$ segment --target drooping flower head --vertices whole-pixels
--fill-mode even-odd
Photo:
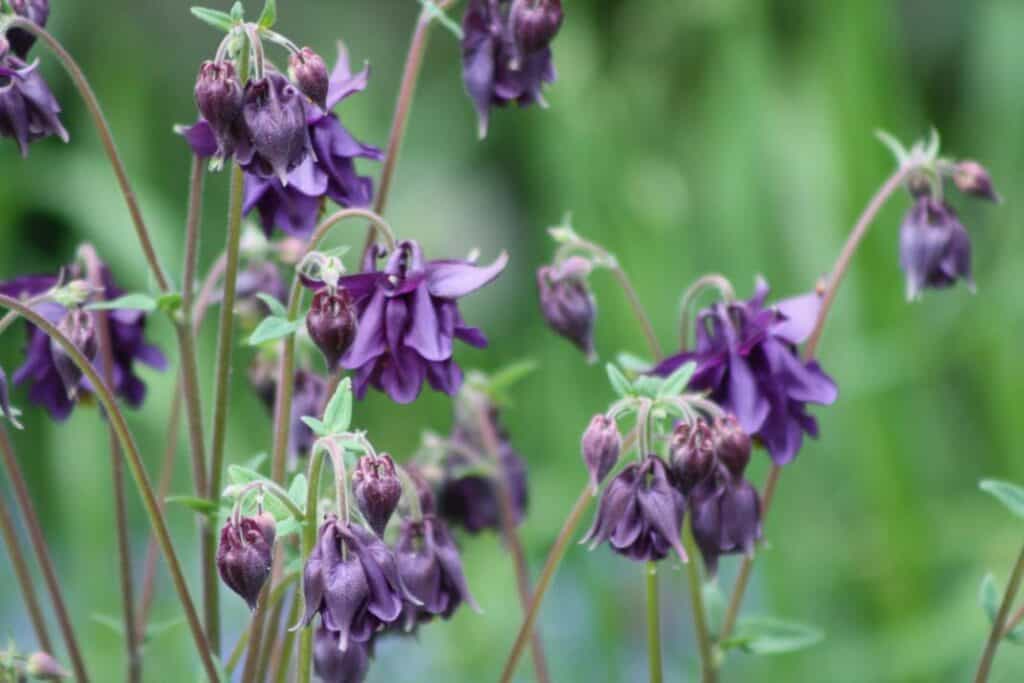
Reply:
[[[462,373],[454,358],[454,340],[458,339],[478,348],[486,347],[486,337],[477,329],[466,325],[459,311],[457,300],[491,282],[503,271],[508,259],[504,251],[492,265],[481,267],[467,261],[451,260],[425,261],[419,244],[413,241],[402,241],[388,258],[382,270],[376,270],[376,251],[372,251],[362,274],[340,278],[340,282],[356,300],[360,313],[357,333],[354,341],[341,360],[341,366],[354,371],[354,392],[361,399],[371,385],[399,403],[411,403],[419,394],[425,380],[436,390],[453,396],[462,384]]]
[[[49,0],[8,0],[10,7],[16,15],[27,18],[41,27],[45,27],[49,17],[50,9]],[[22,59],[27,59],[27,55],[36,40],[35,35],[23,29],[15,28],[7,31],[7,38],[10,42],[13,52]]]
[[[695,361],[698,366],[689,384],[690,389],[709,392],[712,399],[737,418],[744,431],[763,442],[776,464],[785,464],[793,459],[801,446],[804,433],[817,436],[817,421],[805,411],[807,403],[829,405],[837,398],[837,386],[815,361],[802,361],[795,347],[805,340],[812,330],[820,303],[817,294],[808,294],[767,305],[768,284],[759,278],[753,297],[747,301],[719,302],[697,315],[697,334],[695,348],[667,358],[654,369],[654,374],[666,377],[686,362]]]
[[[254,517],[229,518],[222,529],[216,560],[219,573],[225,584],[233,591],[245,600],[251,610],[255,610],[261,589],[270,575],[273,558],[273,547],[276,534],[276,526],[273,517],[266,512]]]
[[[58,118],[61,108],[38,69],[39,63],[26,64],[15,52],[6,38],[0,35],[0,136],[12,138],[17,142],[22,156],[27,157],[29,144],[39,139],[54,135],[66,143],[70,137]]]
[[[684,496],[671,482],[668,469],[662,459],[652,454],[640,461],[629,464],[608,483],[602,495],[593,525],[582,541],[590,543],[591,549],[607,541],[613,551],[636,561],[663,560],[673,549],[683,563],[688,560],[680,539],[686,504]]]
[[[588,286],[586,279],[592,268],[590,261],[578,256],[573,256],[554,266],[543,266],[536,272],[541,310],[549,326],[557,333],[572,342],[592,360],[596,358],[594,349],[593,336],[596,314],[596,301]]]
[[[622,436],[614,419],[603,413],[599,413],[593,417],[588,427],[581,438],[581,454],[589,473],[592,487],[595,493],[604,479],[613,468],[618,460],[623,444]]]
[[[383,537],[389,520],[397,508],[402,494],[402,487],[396,472],[395,464],[388,453],[365,455],[359,459],[356,470],[353,474],[353,493],[360,511],[370,526],[378,536]]]
[[[900,228],[900,264],[905,273],[907,282],[906,290],[908,299],[918,299],[925,288],[948,288],[962,279],[972,291],[974,286],[971,270],[971,240],[953,208],[943,201],[927,194],[917,198],[907,213]]]
[[[463,21],[462,60],[465,87],[477,110],[480,138],[486,136],[491,106],[504,106],[512,102],[525,106],[535,103],[545,104],[541,93],[543,85],[555,81],[550,44],[562,23],[562,9],[560,0],[470,0]]]
[[[139,407],[146,396],[146,385],[135,372],[135,363],[139,362],[155,369],[162,370],[166,367],[166,359],[157,347],[147,344],[144,337],[147,316],[143,311],[120,309],[107,312],[114,365],[112,372],[114,393],[131,406]],[[47,409],[56,420],[63,420],[70,415],[74,403],[63,380],[53,353],[49,337],[33,325],[28,325],[28,340],[25,363],[14,372],[12,379],[15,384],[29,384],[29,401]],[[20,277],[0,283],[0,293],[16,298],[32,297],[45,293],[58,283],[57,276],[38,275]],[[67,315],[69,310],[54,301],[45,301],[34,306],[35,311],[57,326]],[[124,293],[115,284],[111,273],[106,266],[101,266],[101,279],[103,283],[102,300],[114,300]],[[92,392],[87,378],[81,378],[80,383],[71,394]],[[65,270],[73,276],[79,271],[76,265]],[[99,354],[96,362],[103,363]],[[101,368],[101,376],[105,375],[105,369]]]

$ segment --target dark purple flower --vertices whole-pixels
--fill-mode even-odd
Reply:
[[[225,584],[233,591],[245,600],[251,610],[255,610],[260,592],[271,572],[273,557],[273,547],[276,534],[276,528],[273,517],[266,512],[256,517],[229,518],[222,529],[216,560],[219,573]]]
[[[690,389],[710,392],[711,399],[736,416],[743,429],[765,445],[775,463],[781,465],[791,461],[801,446],[804,432],[817,436],[817,421],[806,412],[806,403],[829,405],[837,399],[837,386],[815,361],[804,362],[798,355],[796,345],[805,340],[812,330],[820,302],[815,293],[781,301],[771,306],[764,304],[769,290],[767,283],[759,279],[751,300],[715,304],[699,313],[695,348],[667,358],[652,371],[659,376],[668,376],[686,362],[696,361],[697,369],[689,383]]]
[[[602,495],[593,525],[582,541],[590,543],[591,550],[607,540],[613,551],[636,561],[663,560],[673,549],[684,563],[688,560],[680,539],[686,504],[683,494],[672,485],[667,467],[657,455],[649,455],[643,461],[631,463],[610,481]]]
[[[465,325],[458,308],[457,299],[477,290],[495,279],[507,264],[508,256],[504,252],[490,266],[480,267],[468,261],[451,260],[425,261],[419,243],[403,240],[389,257],[383,270],[370,271],[374,262],[372,258],[362,274],[341,278],[341,284],[356,298],[360,313],[356,339],[341,360],[341,366],[355,371],[354,386],[356,396],[362,398],[370,385],[388,394],[397,403],[410,403],[418,396],[425,379],[435,390],[454,395],[462,384],[462,372],[453,357],[453,342],[456,338],[479,348],[485,347],[488,341],[479,330]]]
[[[560,29],[564,16],[561,0],[512,0],[510,15],[511,30],[520,49],[526,54],[537,52],[548,46]]]
[[[900,264],[906,275],[908,300],[918,299],[925,288],[946,288],[963,279],[972,291],[974,286],[971,270],[971,243],[969,235],[959,220],[954,209],[943,201],[927,196],[922,196],[917,199],[904,218],[900,231]]]
[[[708,479],[713,472],[716,465],[716,452],[713,432],[706,422],[701,421],[694,424],[683,422],[676,426],[669,447],[669,462],[675,481],[684,496],[689,496],[694,489]]]
[[[957,163],[953,173],[953,179],[955,184],[960,191],[968,195],[998,203],[1001,199],[994,188],[991,176],[986,168],[976,161],[966,160]]]
[[[0,136],[13,138],[18,144],[22,156],[27,158],[29,143],[54,134],[66,143],[69,137],[58,116],[61,108],[38,69],[38,61],[29,65],[9,50],[8,41],[0,35]]]
[[[396,509],[402,494],[402,487],[397,475],[394,460],[386,453],[378,455],[367,455],[360,458],[353,476],[353,493],[360,511],[370,526],[378,536],[383,536],[389,520]]]
[[[340,634],[320,626],[316,631],[314,642],[313,660],[315,674],[325,683],[363,683],[368,672],[370,654],[368,644],[349,641],[345,649],[340,648]]]
[[[303,47],[300,52],[291,54],[289,61],[289,66],[292,78],[298,86],[299,90],[318,106],[326,109],[330,78],[323,58],[309,47]]]
[[[132,407],[141,406],[146,394],[146,386],[133,370],[136,361],[159,370],[166,368],[166,359],[157,347],[147,344],[144,337],[146,315],[143,311],[119,309],[107,312],[114,364],[112,374],[115,393]],[[70,415],[74,402],[70,399],[53,358],[50,341],[46,334],[34,326],[28,325],[28,341],[25,363],[16,370],[12,378],[15,384],[29,383],[29,401],[46,408],[55,419],[62,420]],[[17,298],[42,294],[57,284],[57,277],[41,275],[20,277],[0,283],[0,293]],[[56,302],[48,301],[35,305],[35,310],[53,324],[58,324],[67,310]],[[114,300],[124,293],[116,285],[108,268],[104,266],[101,273],[104,286],[102,296],[103,300]],[[92,391],[87,379],[83,378],[78,393]],[[77,267],[71,267],[68,272],[75,273]]]
[[[537,270],[537,279],[541,309],[547,323],[554,331],[570,341],[586,354],[590,361],[596,358],[593,341],[593,334],[596,317],[596,302],[586,282],[586,277],[592,268],[589,262],[581,257],[571,257],[556,266],[543,266]]]
[[[757,490],[738,473],[733,472],[724,464],[720,463],[716,467],[714,474],[695,489],[689,499],[694,537],[709,573],[712,577],[716,573],[719,556],[729,554],[752,554],[756,543],[762,536],[760,499]]]
[[[27,18],[43,28],[47,23],[50,11],[49,0],[9,0],[9,6],[16,15]],[[13,28],[8,31],[6,35],[15,54],[22,59],[26,59],[28,53],[36,40],[35,35],[23,29]]]
[[[356,309],[351,297],[344,288],[323,287],[314,295],[311,306],[306,318],[306,327],[310,337],[324,356],[328,370],[333,371],[337,366],[341,358],[351,346],[355,338],[358,323]]]
[[[366,644],[381,627],[396,621],[401,614],[404,600],[419,602],[405,588],[399,575],[395,558],[390,549],[372,532],[357,526],[342,523],[332,514],[320,527],[317,544],[307,561],[304,570],[303,582],[306,610],[302,623],[307,626],[319,612],[324,627],[339,634],[338,648],[345,652],[350,641]]]
[[[592,419],[581,439],[581,454],[590,475],[591,482],[594,492],[598,491],[600,485],[616,463],[622,448],[622,438],[615,420],[604,414],[597,414]]]
[[[541,92],[543,85],[555,81],[555,75],[549,43],[561,20],[554,22],[554,29],[534,31],[527,37],[520,29],[518,37],[510,15],[511,2],[507,0],[470,0],[463,21],[462,59],[464,84],[477,110],[480,137],[486,137],[491,106],[504,106],[512,102],[525,106],[537,102],[546,107]],[[541,0],[548,13],[556,3],[549,0]]]
[[[311,142],[307,125],[306,104],[304,98],[285,76],[277,72],[269,71],[260,80],[251,80],[244,86],[242,114],[251,145],[246,155],[242,156],[242,149],[236,150],[236,156],[244,171],[262,178],[276,178],[286,185],[288,174],[308,158],[311,150]]]
[[[246,138],[247,132],[242,118],[243,98],[243,90],[233,63],[229,61],[214,62],[206,61],[201,65],[194,91],[195,101],[202,117],[208,123],[216,142],[216,154],[222,158],[229,158],[239,145],[247,145]]]
[[[58,329],[90,363],[94,361],[99,348],[94,316],[88,312],[77,307],[68,309],[57,325]],[[53,363],[70,399],[75,400],[84,374],[82,370],[61,344],[54,339],[50,339],[50,351]]]
[[[403,627],[408,631],[435,616],[449,618],[464,601],[475,610],[480,611],[468,587],[458,550],[450,532],[442,521],[430,515],[425,515],[421,521],[404,520],[395,549],[399,573],[407,589],[421,604],[406,603]]]

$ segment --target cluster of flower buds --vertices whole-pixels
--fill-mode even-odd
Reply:
[[[594,328],[596,317],[596,301],[586,280],[593,267],[589,260],[579,256],[572,256],[559,263],[540,267],[537,272],[537,280],[541,310],[546,321],[553,330],[573,343],[592,361],[596,358],[593,341]]]
[[[271,572],[273,557],[273,547],[276,534],[275,520],[269,513],[265,512],[253,517],[230,517],[222,528],[216,561],[221,578],[228,587],[245,600],[251,610],[255,610],[260,593]]]

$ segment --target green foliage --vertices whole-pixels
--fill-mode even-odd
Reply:
[[[231,15],[223,12],[202,7],[192,7],[190,11],[197,18],[203,22],[217,29],[227,32],[231,31],[236,22],[235,18]]]
[[[257,25],[264,29],[269,29],[273,27],[277,19],[277,9],[276,0],[265,0],[264,6],[257,22]]]
[[[284,317],[272,315],[263,319],[250,336],[247,343],[251,346],[258,346],[268,342],[273,341],[290,336],[300,329],[304,323],[302,319],[291,321]]]
[[[157,307],[157,301],[152,297],[145,294],[137,293],[127,294],[112,300],[100,301],[88,304],[85,308],[89,310],[101,311],[108,310],[138,310],[146,312],[153,312]]]
[[[739,620],[733,637],[721,644],[723,650],[738,648],[747,653],[761,655],[773,655],[790,653],[813,646],[824,639],[824,632],[815,627],[768,617],[747,617]]]
[[[1003,594],[1001,589],[992,573],[987,573],[983,579],[979,591],[979,602],[991,625],[995,622]],[[1024,624],[1019,624],[1005,635],[1005,640],[1018,645],[1024,644]]]
[[[980,482],[979,487],[996,498],[1010,511],[1017,516],[1024,518],[1024,488],[1012,483],[998,480],[988,479]]]

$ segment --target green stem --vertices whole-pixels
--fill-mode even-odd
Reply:
[[[7,548],[11,563],[34,630],[39,648],[46,652],[53,652],[53,648],[25,556],[22,551],[22,546],[16,532],[12,516],[5,502],[0,499],[0,533]]]
[[[662,683],[663,678],[662,671],[662,661],[660,627],[660,610],[659,606],[657,564],[652,561],[646,563],[647,611],[648,658],[649,666],[649,679],[651,683]]]
[[[289,627],[285,632],[283,641],[279,650],[275,655],[272,673],[266,680],[276,683],[286,683],[288,668],[294,647],[296,632]],[[297,622],[300,615],[298,610],[302,605],[302,590],[297,590],[287,617],[286,625],[291,625]]]
[[[186,621],[208,678],[212,681],[218,681],[217,669],[193,603],[164,518],[155,496],[134,438],[113,394],[88,360],[71,341],[46,319],[21,302],[8,296],[0,295],[0,307],[14,310],[58,344],[71,359],[82,371],[93,387],[93,392],[106,412],[117,434],[146,511],[166,559],[178,598],[185,613]]]
[[[693,536],[692,527],[688,524],[684,532],[684,544],[691,561],[686,564],[688,576],[688,585],[690,593],[695,630],[701,662],[702,683],[715,683],[717,679],[717,669],[713,644],[711,639],[703,597],[701,573],[698,562],[699,553]]]
[[[305,522],[302,528],[302,557],[304,561],[309,558],[315,545],[318,526],[317,504],[319,497],[320,481],[325,451],[321,448],[314,448],[311,454],[309,467]],[[301,629],[298,658],[298,674],[297,683],[310,683],[311,673],[313,638],[312,629],[307,626]]]
[[[995,618],[974,679],[974,683],[987,683],[997,649],[1004,636],[1008,616],[1024,576],[1024,547],[1022,547],[1003,597],[1001,605]]]

